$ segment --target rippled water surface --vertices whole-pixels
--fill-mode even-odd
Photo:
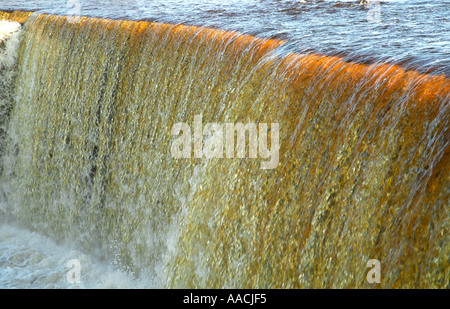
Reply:
[[[263,37],[276,37],[289,41],[284,50],[302,52],[315,52],[344,56],[351,60],[357,60],[361,62],[388,61],[435,74],[444,73],[449,75],[450,69],[450,1],[420,0],[363,1],[273,0],[233,0],[229,1],[207,0],[116,0],[108,1],[86,0],[57,0],[47,1],[1,0],[0,9],[19,10],[19,9],[58,14],[72,14],[77,11],[78,3],[81,15],[94,16],[117,19],[122,18],[137,20],[147,19],[157,21],[215,27],[228,30],[234,30]]]

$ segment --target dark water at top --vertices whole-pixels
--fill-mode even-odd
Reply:
[[[137,20],[147,19],[155,21],[221,28],[269,38],[280,38],[288,41],[284,51],[307,52],[316,52],[331,55],[340,55],[352,60],[369,63],[379,61],[401,64],[407,67],[436,74],[450,74],[450,1],[424,0],[358,1],[280,0],[116,0],[107,1],[97,0],[54,0],[50,1],[8,0],[0,0],[0,9],[18,10],[19,9],[58,14],[70,14],[75,11],[78,3],[81,15],[118,19],[123,18]]]

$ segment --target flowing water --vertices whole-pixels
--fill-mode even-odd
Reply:
[[[350,60],[369,62],[381,61],[399,64],[428,72],[443,73],[450,75],[450,1],[420,0],[387,0],[383,1],[367,0],[230,0],[125,0],[121,1],[89,0],[57,0],[51,1],[17,0],[3,0],[0,9],[15,10],[30,10],[61,15],[74,14],[79,6],[80,15],[115,19],[148,20],[176,24],[210,27],[249,34],[264,38],[276,38],[286,40],[285,52],[294,51],[299,53],[316,52],[321,54],[338,55]]]
[[[84,270],[81,287],[190,287],[283,288],[374,287],[366,281],[367,261],[377,258],[382,264],[382,282],[375,287],[448,287],[450,279],[449,198],[449,102],[450,96],[447,3],[443,1],[381,2],[379,18],[369,13],[378,7],[353,1],[198,1],[189,6],[187,1],[112,1],[106,10],[98,1],[81,1],[81,20],[57,15],[70,15],[65,2],[16,1],[0,5],[1,10],[30,10],[39,12],[0,12],[0,19],[10,20],[0,24],[0,116],[1,173],[0,186],[1,242],[0,287],[75,287],[65,281],[66,261],[79,258]],[[196,115],[202,115],[203,123],[280,123],[279,164],[272,170],[261,170],[260,160],[215,158],[176,159],[171,155],[172,127],[179,122],[193,124]]]

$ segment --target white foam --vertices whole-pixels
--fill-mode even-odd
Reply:
[[[0,41],[4,40],[4,39],[9,37],[21,27],[20,23],[17,22],[3,21],[4,20],[0,21]]]
[[[4,47],[0,51],[0,70],[5,67],[7,68],[12,67],[15,63],[17,56],[17,51],[20,43],[19,41],[19,37],[21,26],[20,24],[16,22],[0,21],[0,43],[6,41]],[[2,76],[3,81],[6,78],[11,78],[8,76]]]
[[[130,274],[114,268],[113,266],[99,261],[92,257],[66,244],[57,244],[52,240],[42,235],[7,224],[0,223],[0,288],[7,289],[85,289],[107,289],[160,288],[150,279],[146,278],[137,280]],[[79,259],[81,266],[81,283],[69,283],[67,279],[67,273],[70,269],[66,268],[68,260]]]

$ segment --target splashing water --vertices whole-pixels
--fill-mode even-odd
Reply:
[[[86,289],[112,289],[159,288],[156,282],[152,282],[151,278],[135,279],[131,274],[119,270],[112,265],[98,260],[77,250],[72,246],[57,244],[51,239],[38,234],[9,225],[3,223],[0,227],[0,288],[31,289],[35,288],[42,289],[75,289],[79,288]],[[82,266],[80,283],[70,283],[67,279],[67,274],[70,269],[66,267],[67,262],[75,258],[79,260]]]

